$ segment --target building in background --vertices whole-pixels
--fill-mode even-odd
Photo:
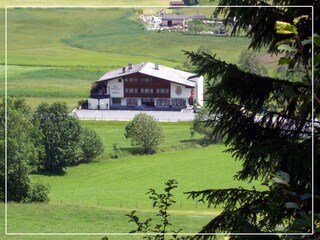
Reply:
[[[149,62],[139,64],[129,64],[125,67],[109,71],[96,81],[91,90],[91,94],[88,100],[88,109],[144,109],[167,110],[180,110],[194,105],[195,101],[199,104],[203,106],[203,77],[195,74],[156,64]]]

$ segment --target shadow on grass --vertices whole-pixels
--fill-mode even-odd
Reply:
[[[191,144],[199,145],[203,145],[204,141],[204,139],[190,139],[186,140],[180,140],[181,143],[188,144],[193,145]]]
[[[123,153],[127,153],[131,155],[145,155],[145,153],[144,153],[142,148],[134,147],[130,147],[128,148],[121,148],[121,150]]]
[[[32,171],[31,174],[35,175],[50,176],[64,176],[68,173],[67,172],[63,170],[55,172],[53,172],[42,170],[38,170],[36,171]]]

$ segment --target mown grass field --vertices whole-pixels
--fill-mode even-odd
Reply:
[[[61,8],[45,9],[16,8],[8,10],[8,96],[14,96],[25,97],[30,105],[34,108],[41,102],[66,101],[70,109],[76,107],[78,100],[87,98],[92,83],[108,70],[124,66],[130,63],[139,63],[147,61],[154,62],[168,66],[182,68],[187,59],[182,50],[195,51],[202,45],[209,47],[219,57],[229,62],[236,63],[242,50],[247,47],[249,40],[242,37],[231,38],[227,37],[195,36],[172,32],[157,32],[145,31],[142,25],[137,20],[139,13],[138,9],[118,8]],[[187,10],[201,14],[202,8]],[[2,51],[4,46],[2,37],[0,47]],[[3,65],[0,69],[2,74],[4,73]],[[0,58],[0,62],[4,63],[4,58]],[[158,8],[153,11],[164,9]]]
[[[233,181],[233,175],[241,168],[240,163],[234,162],[229,154],[221,153],[225,149],[221,144],[203,148],[191,141],[189,131],[190,123],[162,123],[166,135],[166,141],[158,154],[147,156],[134,155],[129,141],[123,137],[125,123],[117,122],[101,122],[85,121],[83,125],[94,129],[102,138],[105,145],[105,153],[94,163],[68,168],[63,176],[32,174],[31,178],[33,182],[40,181],[51,185],[50,204],[19,204],[9,203],[8,208],[8,232],[40,232],[45,233],[62,232],[128,232],[135,227],[123,215],[136,208],[142,218],[151,217],[154,211],[146,193],[150,187],[161,191],[166,181],[173,178],[179,181],[179,186],[174,193],[177,201],[171,212],[175,230],[182,228],[184,232],[196,232],[222,209],[207,209],[205,205],[187,199],[186,191],[209,188],[250,187],[249,184]],[[181,50],[196,51],[200,45],[208,45],[217,56],[228,62],[236,63],[242,50],[248,46],[249,40],[245,38],[224,38],[204,36],[191,36],[173,32],[169,33],[146,32],[140,23],[136,21],[139,11],[126,8],[34,8],[17,8],[8,10],[8,96],[24,97],[33,109],[41,102],[66,101],[70,110],[76,107],[78,100],[87,98],[92,83],[108,70],[132,63],[149,61],[173,67],[181,68],[187,58]],[[167,6],[170,1],[140,0],[121,0],[116,2],[108,0],[79,0],[76,4],[84,6],[129,6]],[[26,6],[63,6],[75,4],[73,0],[24,1],[14,0],[0,3],[0,7],[17,5]],[[100,236],[8,236],[4,239],[100,239]],[[111,159],[112,146],[115,142],[124,150],[120,159]],[[4,77],[4,38],[0,38],[0,45],[0,74]],[[183,11],[187,14],[211,14],[211,9],[189,9]],[[4,10],[0,9],[0,23],[4,26]],[[141,239],[141,237],[114,237],[109,239]],[[142,8],[148,12],[153,12],[164,8]],[[209,0],[202,0],[200,5],[210,5]],[[4,28],[0,28],[0,35],[4,37]],[[197,141],[202,136],[194,136]],[[2,209],[0,216],[5,216]]]
[[[205,205],[187,198],[185,192],[210,188],[227,188],[240,186],[249,188],[253,185],[231,180],[233,176],[240,168],[240,164],[231,159],[230,154],[222,153],[225,147],[221,145],[214,145],[207,147],[201,147],[196,144],[190,145],[190,137],[189,133],[190,123],[162,123],[166,137],[166,143],[160,147],[164,150],[156,154],[147,156],[132,155],[130,141],[123,136],[124,128],[127,123],[122,122],[81,121],[83,125],[94,129],[103,139],[105,146],[105,154],[99,158],[96,162],[68,168],[63,175],[49,175],[35,174],[31,175],[32,181],[51,184],[50,199],[50,204],[8,204],[8,232],[84,232],[89,233],[96,232],[117,232],[126,233],[133,229],[134,225],[128,222],[124,215],[136,209],[139,216],[143,219],[154,216],[155,212],[146,193],[150,187],[163,192],[164,183],[169,179],[175,179],[179,182],[179,186],[174,192],[176,203],[171,210],[173,225],[175,229],[183,228],[183,232],[196,232],[222,209],[208,209]],[[112,143],[117,143],[124,149],[120,159],[111,159]],[[196,135],[192,141],[198,141],[202,136]]]

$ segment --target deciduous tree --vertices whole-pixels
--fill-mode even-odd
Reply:
[[[144,154],[150,154],[156,152],[160,145],[164,140],[164,135],[163,131],[161,127],[155,118],[147,114],[143,113],[139,113],[134,117],[132,121],[131,120],[125,129],[125,137],[131,139],[132,146],[138,146],[142,148]]]
[[[104,149],[102,140],[95,131],[91,129],[86,127],[82,127],[80,131],[80,139],[79,148],[80,146],[79,152],[80,150],[79,162],[83,162],[87,163],[91,162],[98,156],[103,153]]]
[[[1,201],[4,201],[5,195],[5,127],[7,127],[7,166],[6,164],[7,172],[7,200],[19,202],[28,197],[28,192],[30,188],[29,169],[29,163],[34,161],[41,155],[42,149],[37,143],[40,134],[36,126],[32,123],[32,118],[30,114],[30,110],[22,99],[17,99],[7,98],[7,125],[5,125],[5,100],[0,105],[1,117],[0,135],[1,133],[0,144],[1,157],[0,164],[0,176],[1,182],[0,189],[0,195]]]
[[[40,123],[40,128],[43,134],[42,143],[45,150],[45,154],[40,163],[40,167],[47,171],[56,172],[62,171],[66,167],[77,157],[80,138],[80,133],[81,127],[79,121],[76,117],[71,115],[68,111],[65,103],[60,103],[56,102],[51,105],[44,103],[39,105],[36,112],[36,117]]]

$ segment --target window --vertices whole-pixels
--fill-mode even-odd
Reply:
[[[169,94],[170,90],[167,88],[159,88],[161,89],[156,89],[156,93],[159,94]]]
[[[173,99],[172,101],[172,105],[175,106],[186,106],[186,100],[184,99]]]
[[[128,93],[129,91],[129,89],[127,88],[125,88],[125,93]]]
[[[153,89],[149,89],[149,92],[152,93],[153,93]]]
[[[116,104],[120,105],[121,103],[121,98],[112,98],[112,104]]]
[[[159,106],[170,106],[170,99],[157,99],[156,101],[156,105]]]
[[[152,106],[153,108],[154,104],[154,99],[152,98],[142,98],[141,100],[141,104],[147,106]]]
[[[118,82],[121,83],[122,81],[122,79],[118,79]]]
[[[145,93],[149,93],[149,89],[147,87],[145,90]]]
[[[145,92],[143,87],[141,90],[141,93],[144,93]]]
[[[138,104],[138,99],[134,98],[128,98],[127,101],[127,106],[137,106]]]

